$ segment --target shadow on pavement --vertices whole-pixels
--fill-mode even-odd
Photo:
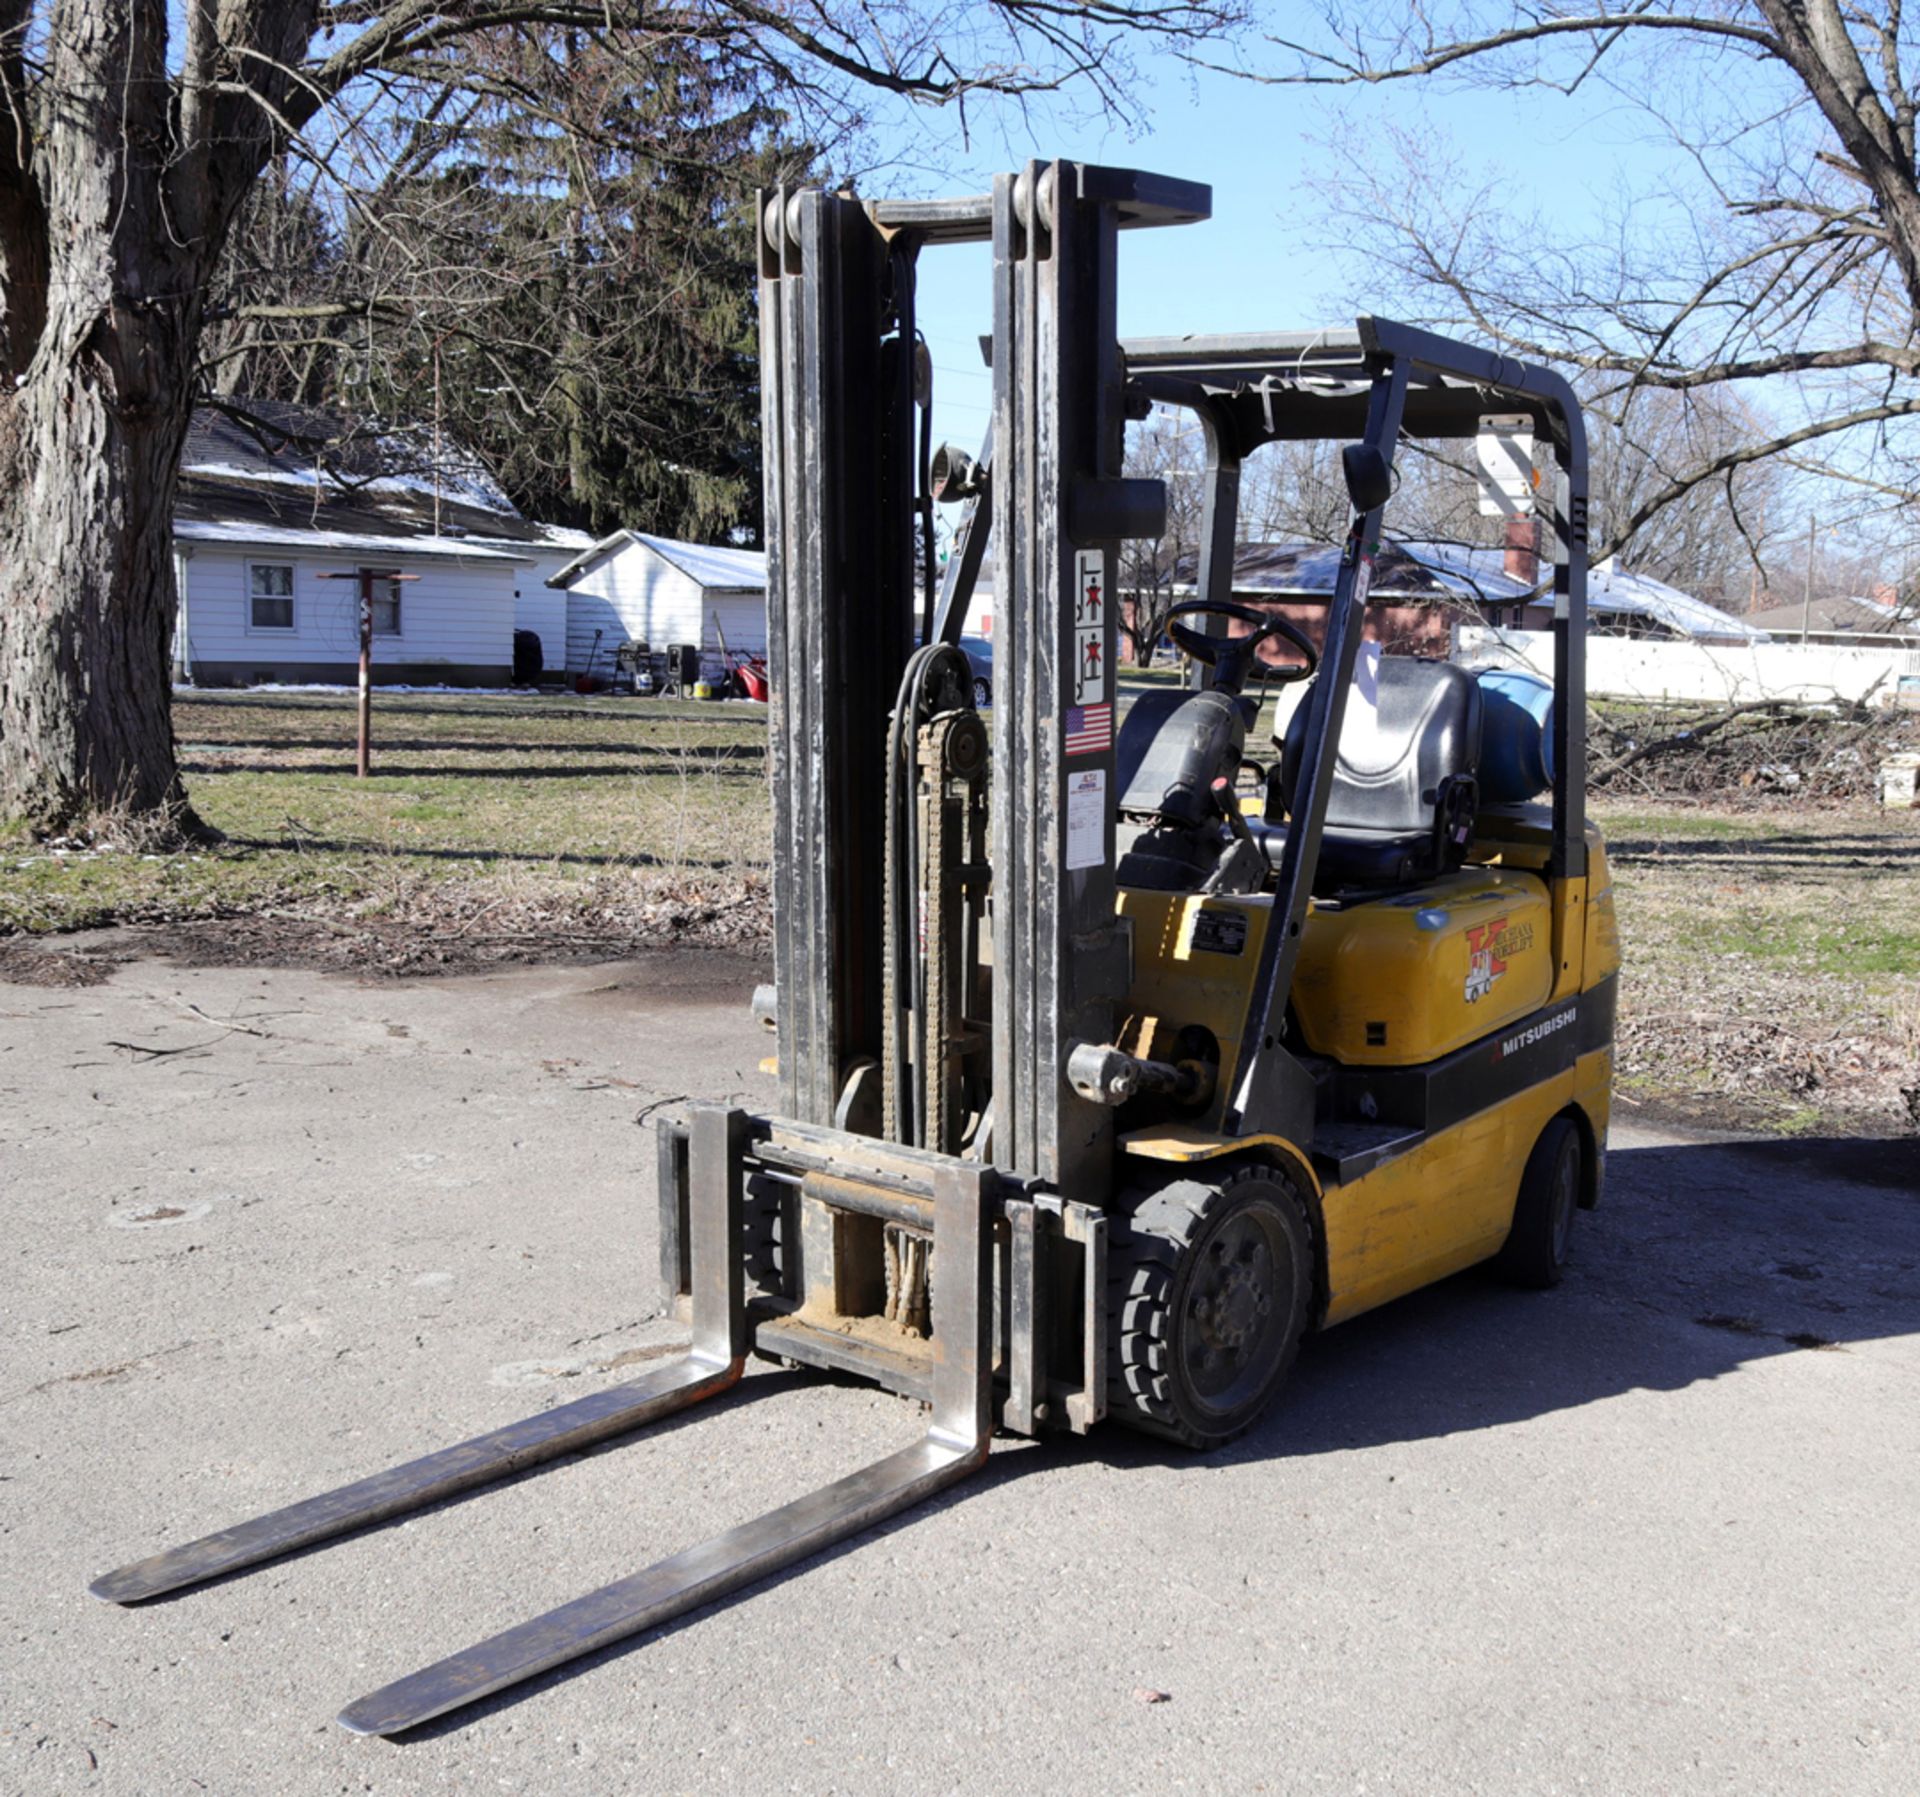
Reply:
[[[1519,1292],[1477,1269],[1395,1302],[1307,1343],[1281,1401],[1257,1429],[1214,1455],[1191,1455],[1108,1424],[1092,1436],[997,1452],[982,1473],[879,1527],[664,1625],[600,1650],[395,1738],[404,1742],[442,1736],[698,1624],[705,1615],[768,1591],[988,1487],[1088,1459],[1117,1467],[1156,1464],[1202,1472],[1250,1462],[1292,1459],[1507,1425],[1642,1389],[1677,1390],[1781,1353],[1844,1350],[1847,1344],[1920,1331],[1920,1139],[1755,1141],[1615,1148],[1601,1209],[1579,1216],[1573,1267],[1555,1292]],[[902,1442],[916,1424],[903,1406]]]
[[[1506,1425],[1638,1390],[1675,1390],[1726,1375],[1756,1360],[1920,1332],[1920,1139],[1747,1141],[1614,1149],[1601,1208],[1577,1219],[1572,1263],[1560,1288],[1545,1293],[1514,1290],[1485,1268],[1469,1271],[1347,1323],[1306,1344],[1282,1400],[1254,1432],[1195,1466],[1306,1456]],[[1163,1457],[1150,1444],[1103,1432],[1087,1448],[1121,1463]]]

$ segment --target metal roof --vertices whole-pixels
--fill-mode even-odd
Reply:
[[[1454,598],[1509,603],[1524,601],[1535,591],[1529,584],[1510,578],[1498,567],[1467,569],[1426,553],[1428,547],[1384,540],[1375,556],[1368,598],[1426,600]],[[1232,585],[1235,591],[1332,593],[1342,555],[1338,547],[1309,543],[1245,543],[1236,545]],[[1192,580],[1191,565],[1183,567],[1186,579]]]
[[[1843,633],[1864,637],[1873,636],[1899,638],[1920,635],[1920,617],[1909,616],[1903,619],[1895,608],[1861,597],[1814,598],[1810,606],[1792,602],[1749,615],[1751,623],[1789,637],[1796,637],[1804,626],[1813,632],[1824,635]]]
[[[418,424],[392,425],[329,409],[274,401],[236,398],[194,410],[181,459],[182,472],[226,479],[291,485],[307,491],[330,486],[355,497],[376,494],[409,494],[470,507],[514,519],[519,515],[483,462],[465,446]]]
[[[1649,576],[1624,572],[1611,559],[1589,570],[1587,600],[1590,619],[1595,625],[1610,617],[1635,616],[1650,619],[1686,637],[1759,642],[1768,640],[1767,631]],[[1489,598],[1505,599],[1507,594],[1495,589],[1496,582],[1522,596],[1542,590],[1550,579],[1550,571],[1543,563],[1541,582],[1536,587],[1513,581],[1503,570],[1504,549],[1448,543],[1422,542],[1403,545],[1426,565],[1481,584]]]

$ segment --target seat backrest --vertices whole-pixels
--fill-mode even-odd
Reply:
[[[1445,780],[1475,773],[1481,746],[1482,702],[1478,684],[1469,673],[1451,664],[1399,656],[1382,656],[1378,662],[1378,705],[1365,704],[1357,690],[1349,694],[1326,819],[1327,828],[1413,833],[1432,829]],[[1309,704],[1302,702],[1287,725],[1282,758],[1282,791],[1290,811],[1303,752]]]
[[[1217,816],[1210,790],[1213,779],[1236,772],[1257,699],[1211,690],[1158,689],[1138,695],[1125,715],[1116,748],[1121,813],[1155,817],[1172,824],[1192,828]]]

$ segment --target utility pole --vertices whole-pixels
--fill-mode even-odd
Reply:
[[[1817,521],[1816,515],[1810,512],[1805,577],[1803,592],[1803,615],[1800,641],[1803,646],[1808,642],[1813,578]]]

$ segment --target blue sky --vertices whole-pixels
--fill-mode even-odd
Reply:
[[[1521,217],[1542,208],[1576,231],[1621,180],[1641,188],[1657,180],[1664,157],[1644,140],[1644,119],[1601,91],[1571,102],[1546,95],[1442,92],[1409,84],[1358,91],[1268,87],[1146,60],[1141,69],[1160,95],[1141,134],[1132,137],[1111,123],[1024,122],[1012,111],[970,103],[971,146],[937,115],[905,110],[877,121],[870,140],[883,165],[861,175],[860,189],[869,195],[982,192],[992,171],[1038,155],[1137,167],[1212,185],[1213,220],[1186,228],[1126,233],[1122,238],[1120,324],[1122,335],[1312,327],[1352,321],[1354,299],[1391,316],[1398,296],[1317,247],[1325,226],[1325,175],[1337,163],[1341,128],[1364,133],[1390,123],[1434,133],[1436,146],[1500,173],[1505,197]],[[990,259],[983,246],[928,251],[922,258],[922,323],[936,363],[936,431],[968,447],[976,444],[990,412],[990,378],[978,360],[977,339],[989,319]]]

